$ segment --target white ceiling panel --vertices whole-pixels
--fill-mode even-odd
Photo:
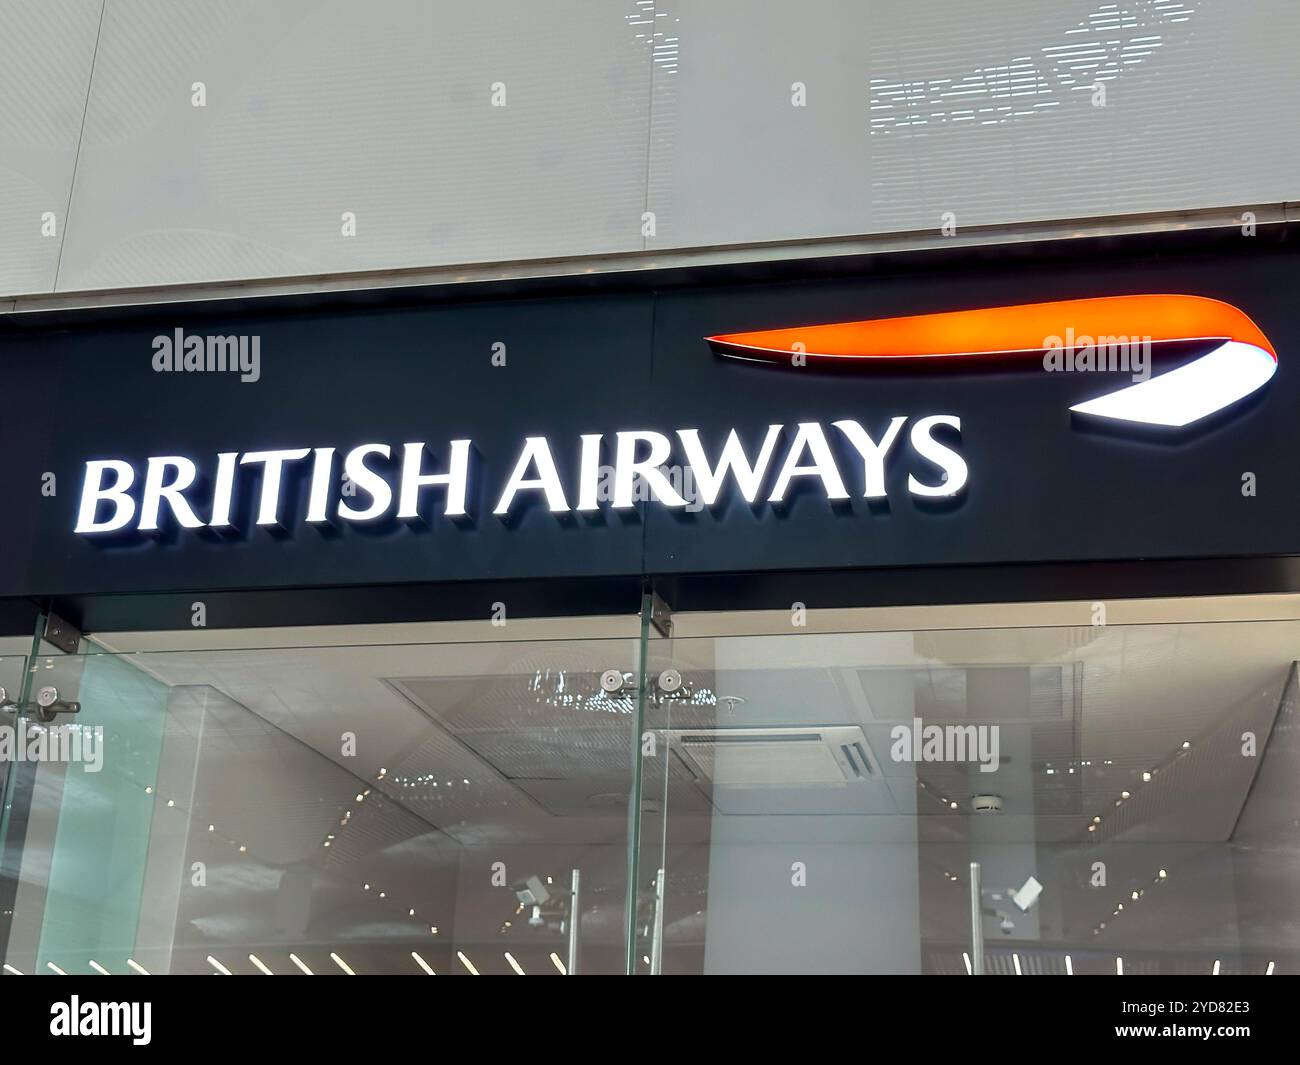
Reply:
[[[100,0],[1,0],[0,5],[0,295],[18,295],[53,291],[59,258],[101,10]],[[43,226],[42,215],[53,213],[54,227]]]
[[[639,248],[645,183],[650,56],[628,27],[621,6],[595,0],[430,4],[417,0],[255,2],[251,0],[110,0],[104,21],[73,203],[73,222],[59,278],[60,290],[168,284],[619,251]],[[204,82],[207,106],[193,107],[192,85]],[[342,235],[344,211],[356,215],[356,236]],[[492,104],[497,84],[504,87],[504,107]]]
[[[758,5],[738,0],[655,0],[655,9],[670,12],[676,38],[671,64],[656,64],[649,200],[658,217],[658,246],[722,244],[940,228],[946,211],[962,226],[1274,202],[1296,197],[1300,142],[1288,135],[1300,97],[1300,79],[1290,43],[1300,29],[1300,6],[1288,0],[1264,0],[1246,5],[1219,0],[989,0],[959,5],[949,0],[808,0],[801,4]],[[792,105],[792,85],[806,85],[806,106]]]

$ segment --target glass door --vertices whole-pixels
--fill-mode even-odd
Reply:
[[[3,962],[19,974],[271,973],[278,975],[623,973],[625,966],[629,834],[640,639],[636,618],[604,623],[611,638],[500,640],[481,636],[461,642],[395,642],[386,630],[362,634],[372,642],[275,646],[277,633],[258,632],[255,646],[131,651],[85,642],[79,655],[42,654],[33,661],[32,687],[54,690],[48,729],[74,729],[98,742],[92,755],[37,763],[5,831],[15,896]]]
[[[1296,831],[1300,753],[1295,659],[1300,655],[1300,620],[1264,620],[1274,607],[1248,604],[1232,622],[1046,625],[1032,611],[1010,612],[1015,625],[943,627],[980,616],[975,607],[911,611],[924,628],[835,631],[849,615],[703,619],[676,618],[678,637],[649,639],[636,940],[638,973],[1269,973],[1300,969],[1300,847]],[[1086,604],[1044,609],[1046,615],[1092,617]],[[1147,611],[1182,617],[1189,609],[1176,604]]]

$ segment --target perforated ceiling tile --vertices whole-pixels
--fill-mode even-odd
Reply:
[[[100,4],[81,0],[6,0],[0,15],[0,235],[0,296],[53,291],[56,271],[66,231],[68,205],[100,13]]]
[[[378,4],[237,2],[215,5],[199,0],[136,0],[107,6],[78,172],[73,227],[58,283],[61,290],[377,269],[627,250],[639,248],[649,108],[649,56],[625,23],[623,9],[600,0],[560,0],[547,4],[429,4],[416,0],[387,0]],[[202,80],[206,106],[192,107],[192,85]],[[343,236],[344,211],[355,215],[355,236]]]
[[[656,66],[649,202],[658,212],[660,247],[915,230],[938,232],[948,214],[956,227],[1278,201],[1294,197],[1300,144],[1281,134],[1300,99],[1300,75],[1289,53],[1300,24],[1300,7],[1286,0],[1267,0],[1247,7],[1213,0],[993,0],[957,5],[948,0],[825,0],[797,5],[755,5],[736,0],[656,0],[655,9],[668,12],[680,38],[672,69]],[[798,84],[805,87],[805,104],[795,105]]]

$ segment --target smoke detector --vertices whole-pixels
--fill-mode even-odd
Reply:
[[[973,795],[971,801],[972,810],[976,813],[1001,813],[1003,809],[1003,801],[1001,796],[989,794]]]

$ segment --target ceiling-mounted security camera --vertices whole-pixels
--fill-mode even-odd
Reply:
[[[551,898],[551,893],[539,876],[533,875],[514,887],[514,892],[518,901],[523,905],[539,907],[546,904]]]
[[[1043,889],[1042,885],[1031,875],[1022,887],[1010,895],[1011,899],[1022,912],[1026,912],[1034,906]]]

